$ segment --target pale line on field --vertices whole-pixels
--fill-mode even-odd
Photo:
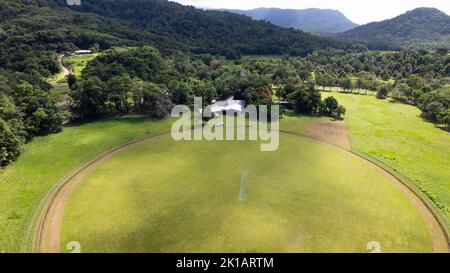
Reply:
[[[244,170],[241,174],[240,187],[239,202],[243,202],[246,200],[247,190],[247,189],[248,171]]]

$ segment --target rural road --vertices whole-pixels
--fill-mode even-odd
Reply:
[[[43,209],[40,213],[39,221],[35,229],[32,252],[49,253],[56,253],[61,252],[61,244],[60,240],[61,226],[64,208],[71,194],[79,184],[99,166],[110,159],[116,154],[145,143],[169,136],[171,134],[163,134],[135,141],[110,150],[104,153],[83,167],[76,170],[69,176],[65,179],[61,181],[57,188],[51,193]],[[376,168],[399,188],[415,207],[425,222],[430,234],[433,252],[440,253],[447,253],[450,251],[448,242],[445,231],[433,213],[419,197],[410,189],[393,175],[386,170],[370,161],[346,149],[312,138],[289,133],[281,133],[285,135],[309,141],[314,141],[345,152],[367,164]]]
[[[58,58],[59,63],[64,73],[64,76],[68,76],[72,74],[71,70],[67,67],[65,66],[63,61],[64,59],[64,55],[60,55]]]

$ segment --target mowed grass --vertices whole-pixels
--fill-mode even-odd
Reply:
[[[86,66],[88,62],[92,60],[100,54],[90,54],[88,55],[78,55],[64,58],[64,60],[65,64],[69,66],[72,72],[76,77],[80,77],[82,71]]]
[[[25,145],[24,150],[18,161],[5,168],[0,169],[0,252],[20,252],[25,242],[26,234],[32,218],[37,209],[39,204],[53,185],[67,173],[84,163],[89,161],[99,154],[109,149],[124,143],[147,136],[155,135],[164,132],[170,132],[171,120],[156,121],[143,117],[134,117],[130,116],[68,127],[64,128],[63,132],[48,136],[35,138],[32,142]]]
[[[431,240],[424,222],[414,207],[398,188],[374,167],[339,149],[294,137],[282,135],[279,149],[275,152],[260,152],[259,142],[237,141],[193,141],[176,142],[167,136],[120,153],[102,165],[77,187],[69,199],[63,219],[61,248],[67,252],[66,244],[72,240],[81,243],[81,252],[368,252],[366,245],[372,241],[379,241],[384,252],[431,252]],[[240,202],[242,172],[249,172],[244,201]]]
[[[19,252],[24,250],[24,245],[30,242],[25,241],[28,229],[34,215],[39,208],[40,203],[49,191],[64,175],[107,150],[136,139],[169,131],[173,120],[154,121],[144,117],[129,116],[120,118],[94,122],[67,127],[60,133],[43,137],[37,137],[31,142],[25,145],[24,150],[18,161],[5,168],[0,168],[0,252]],[[298,117],[291,117],[281,120],[281,128],[290,128],[300,135],[308,118]]]
[[[441,210],[443,215],[450,219],[450,133],[439,128],[434,124],[423,120],[420,116],[420,110],[415,107],[398,103],[394,103],[387,100],[378,100],[374,97],[334,93],[323,93],[323,96],[333,96],[348,109],[345,119],[349,127],[353,149],[368,155],[385,164],[407,178],[429,196]]]

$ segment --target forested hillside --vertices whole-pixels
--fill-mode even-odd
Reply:
[[[347,43],[313,35],[297,30],[285,29],[266,22],[252,20],[248,17],[221,11],[206,11],[163,0],[84,0],[82,6],[73,6],[72,9],[79,11],[95,13],[106,17],[119,19],[130,23],[137,28],[165,37],[171,37],[184,44],[194,53],[206,53],[219,54],[234,58],[242,54],[286,54],[303,56],[316,49],[328,47],[350,47],[351,45]],[[66,5],[64,0],[54,0],[62,6]]]
[[[147,43],[158,44],[170,44],[172,48],[178,48],[177,44],[172,40],[166,42],[163,38],[133,29],[122,22],[92,14],[80,13],[64,8],[49,5],[48,1],[34,1],[0,0],[0,67],[11,70],[32,73],[36,72],[44,76],[49,76],[49,73],[54,73],[59,70],[54,53],[72,51],[78,48],[88,48],[95,46],[102,50],[113,46],[136,45]]]
[[[15,160],[19,154],[21,145],[35,136],[60,131],[64,120],[88,120],[136,112],[162,118],[172,104],[191,104],[193,96],[200,95],[209,99],[234,96],[252,104],[271,104],[273,94],[271,89],[272,83],[281,86],[276,95],[280,98],[296,101],[297,109],[306,103],[316,107],[305,109],[311,113],[333,113],[324,110],[314,86],[339,86],[348,91],[356,88],[376,90],[381,98],[389,96],[397,101],[417,105],[428,119],[449,125],[449,84],[450,68],[448,51],[407,51],[396,53],[362,51],[360,46],[353,46],[290,29],[286,29],[264,22],[253,21],[249,17],[218,11],[204,11],[161,0],[84,0],[81,6],[68,8],[65,0],[0,0],[0,140],[1,146],[0,165],[5,165]],[[44,80],[60,70],[56,55],[79,48],[104,51],[88,65],[80,78],[71,77],[71,113],[64,113],[51,98],[49,91],[51,86]],[[243,54],[290,54],[299,56],[264,61],[233,60]]]
[[[317,9],[315,8],[298,10],[292,9],[264,8],[256,8],[258,9],[246,10],[228,10],[231,12],[248,16],[256,20],[265,20],[282,27],[300,29],[311,32],[328,34],[326,33],[337,33],[347,31],[358,26],[358,25],[349,20],[344,14],[337,10],[325,9]]]
[[[374,48],[381,49],[416,48],[434,48],[450,48],[450,16],[434,8],[418,8],[396,17],[392,19],[379,22],[376,22],[361,26],[339,35],[342,37],[367,42]]]
[[[247,17],[223,12],[208,12],[166,1],[152,0],[111,1],[107,0],[82,0],[82,6],[70,8],[65,0],[0,0],[0,141],[1,145],[0,158],[0,165],[5,165],[15,160],[19,154],[21,145],[35,136],[59,131],[67,115],[58,107],[49,94],[50,86],[44,79],[60,71],[56,55],[78,49],[106,50],[115,47],[122,47],[152,45],[166,56],[176,56],[177,52],[222,54],[229,58],[235,58],[242,54],[282,54],[305,55],[317,49],[328,47],[347,47],[351,45],[326,38],[322,38],[301,32],[281,28],[268,23],[254,21]],[[86,117],[94,117],[125,112],[118,105],[116,110],[106,109]],[[182,71],[183,78],[188,75],[186,71]],[[88,100],[95,99],[88,96]]]
[[[0,151],[0,166],[5,165],[15,160],[20,153],[21,145],[35,136],[58,132],[61,128],[66,116],[52,99],[48,91],[51,87],[44,79],[60,70],[56,54],[81,48],[107,49],[113,46],[130,46],[134,45],[168,43],[175,49],[177,45],[176,41],[165,42],[164,38],[156,38],[151,34],[130,28],[126,24],[92,14],[86,14],[73,11],[66,8],[60,8],[55,5],[51,6],[49,1],[32,1],[0,0]]]

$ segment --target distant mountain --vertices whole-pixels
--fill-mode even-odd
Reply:
[[[228,11],[248,16],[256,20],[265,20],[282,27],[301,29],[306,31],[320,33],[335,33],[347,31],[360,25],[354,23],[338,10],[324,9],[314,9],[316,8],[298,10],[294,9],[262,8],[256,8],[258,9],[246,10],[226,10]]]
[[[413,10],[392,19],[379,22],[369,23],[338,35],[341,37],[367,42],[369,43],[370,47],[380,49],[415,48],[438,48],[443,47],[450,48],[450,16],[437,9],[431,8],[418,8]]]
[[[81,6],[70,6],[72,10],[88,13],[94,13],[101,16],[123,21],[133,26],[137,29],[141,29],[155,35],[171,38],[184,45],[194,53],[216,53],[235,58],[241,54],[290,54],[303,56],[317,49],[328,47],[341,47],[351,46],[350,43],[337,41],[329,37],[321,37],[297,30],[286,29],[266,22],[257,21],[244,16],[227,12],[197,9],[191,6],[186,6],[166,0],[83,0]],[[52,0],[66,7],[66,0]]]

